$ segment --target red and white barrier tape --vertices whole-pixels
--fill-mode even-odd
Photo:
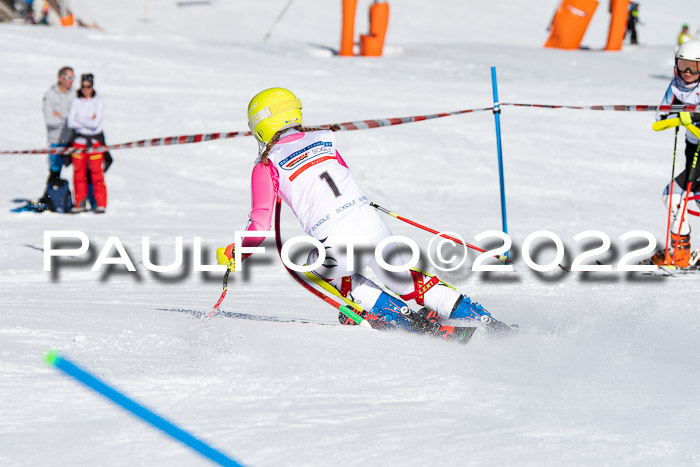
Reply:
[[[448,112],[427,115],[395,118],[365,120],[337,124],[341,127],[341,131],[348,131],[359,130],[389,126],[404,124],[457,115],[475,112],[489,111],[493,110],[493,106],[484,108],[471,109]],[[323,127],[329,127],[332,125],[323,125]]]
[[[696,112],[700,113],[700,106],[696,105],[662,105],[658,106],[648,105],[603,105],[581,106],[554,105],[536,104],[507,103],[500,103],[501,106],[527,107],[553,109],[593,110],[600,111],[615,111],[638,112],[654,112],[658,111],[665,112]]]
[[[249,130],[244,132],[215,133],[166,137],[102,146],[100,152],[122,149],[196,143],[207,141],[253,135]],[[422,121],[468,113],[493,110],[492,106],[486,108],[462,110],[426,115],[395,118],[364,120],[339,123],[340,131],[349,131],[383,127]],[[0,151],[0,155],[5,154],[25,155],[34,154],[76,154],[85,153],[87,149],[65,148],[55,148],[51,149],[43,149],[8,151]],[[333,125],[325,124],[320,127],[328,128]],[[93,151],[88,154],[98,153]]]
[[[101,152],[122,149],[174,145],[186,144],[245,136],[252,136],[251,131],[245,132],[229,132],[225,133],[221,132],[205,134],[187,135],[164,137],[110,145],[104,146],[100,146]],[[41,154],[78,154],[87,152],[87,149],[70,148],[39,149],[29,150],[5,151],[0,151],[0,154],[14,154],[18,155]],[[100,152],[88,152],[91,154],[95,154]]]
[[[235,131],[204,134],[172,136],[102,146],[100,152],[123,149],[173,145],[187,144],[252,135],[251,131]],[[492,111],[494,107],[485,107],[417,116],[353,121],[337,124],[342,131],[352,131],[398,125],[475,112]],[[537,108],[612,111],[627,111],[700,112],[700,106],[690,105],[665,105],[661,106],[641,105],[610,105],[576,106],[510,103],[501,103],[500,106],[530,107]],[[0,155],[65,154],[78,154],[87,152],[87,149],[67,148],[0,151]],[[325,124],[320,127],[330,128],[331,124]],[[87,154],[95,154],[94,150]]]

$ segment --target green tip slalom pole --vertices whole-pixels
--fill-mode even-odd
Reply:
[[[338,307],[339,311],[359,325],[369,326],[369,322],[362,318],[349,307],[345,305],[341,305]]]
[[[369,205],[376,209],[397,219],[416,227],[426,231],[450,240],[457,243],[485,254],[486,250],[462,241],[456,238],[433,229],[401,216],[382,207],[371,201]],[[511,262],[505,255],[498,256],[494,255],[498,260],[505,264]]]
[[[216,463],[223,466],[240,467],[240,464],[219,451],[213,448],[141,405],[126,396],[93,376],[86,371],[61,356],[55,351],[49,351],[45,357],[45,361],[48,365],[56,368],[109,399],[113,402],[155,427]]]

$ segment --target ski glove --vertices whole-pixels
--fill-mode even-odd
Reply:
[[[683,126],[688,125],[693,123],[693,118],[689,112],[680,112],[679,115],[680,121]]]
[[[216,250],[217,264],[227,266],[228,270],[235,271],[235,242],[225,247],[219,248]]]
[[[679,117],[681,124],[691,133],[695,136],[700,139],[700,128],[694,125],[697,117],[700,122],[700,116],[696,117],[695,115],[688,112],[680,112]]]
[[[694,124],[700,123],[700,114],[696,113],[684,112],[680,112],[679,115],[680,120],[683,125]]]

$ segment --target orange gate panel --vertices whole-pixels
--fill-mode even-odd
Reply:
[[[563,0],[554,17],[550,29],[550,35],[544,47],[567,49],[578,49],[597,7],[599,2],[596,0]]]

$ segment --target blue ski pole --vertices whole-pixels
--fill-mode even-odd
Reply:
[[[213,461],[223,466],[240,467],[240,464],[154,413],[93,376],[86,371],[62,357],[56,351],[50,351],[45,358],[46,363],[60,370],[109,399],[113,402],[162,431]]]
[[[491,67],[492,84],[494,105],[493,106],[493,111],[495,119],[499,170],[500,192],[501,202],[502,218],[503,232],[508,234],[507,225],[507,220],[505,194],[504,178],[502,152],[500,121],[500,106],[498,96],[497,82],[496,67]],[[508,252],[506,252],[506,257],[508,257]]]

